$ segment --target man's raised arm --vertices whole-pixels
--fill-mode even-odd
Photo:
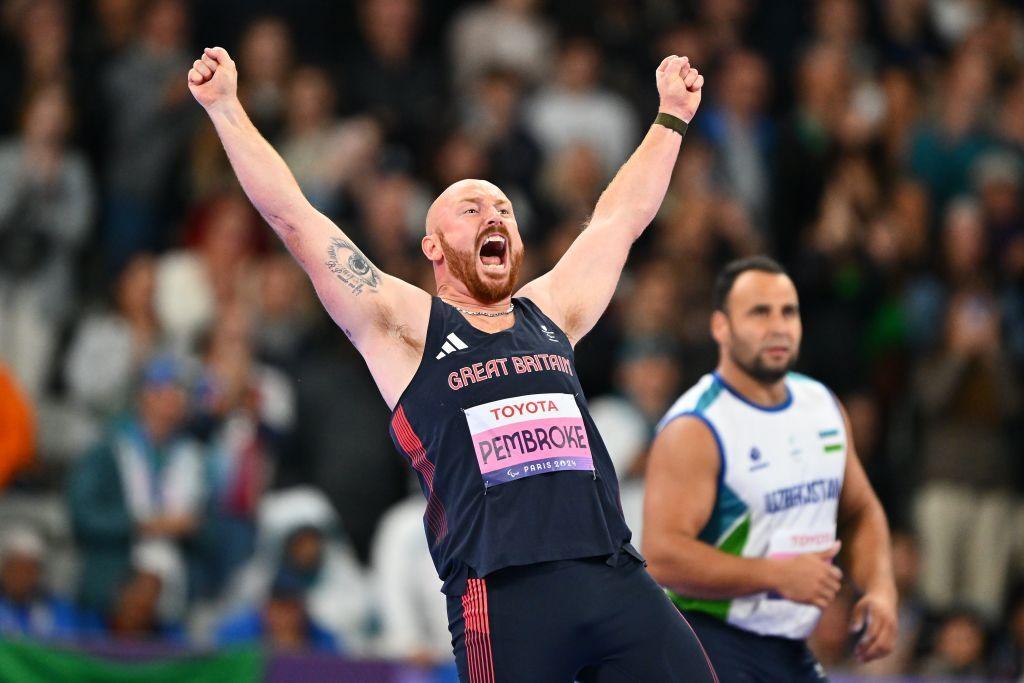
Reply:
[[[363,353],[391,330],[417,331],[422,325],[424,334],[429,307],[429,296],[421,290],[380,272],[338,227],[309,203],[283,159],[259,133],[246,114],[237,97],[237,70],[226,49],[207,47],[188,73],[189,89],[211,118],[235,173],[249,199],[307,273],[327,311]]]
[[[600,198],[588,225],[553,269],[524,287],[520,294],[534,300],[567,334],[574,344],[590,330],[604,312],[615,290],[631,246],[655,217],[662,203],[681,147],[682,133],[699,106],[704,79],[685,57],[669,56],[657,68],[656,77],[660,99],[659,116],[637,149],[617,173]]]

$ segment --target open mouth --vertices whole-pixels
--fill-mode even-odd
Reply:
[[[506,237],[498,233],[492,233],[486,236],[479,249],[479,257],[482,264],[487,267],[492,268],[500,268],[504,266],[507,260],[508,246],[508,241]]]

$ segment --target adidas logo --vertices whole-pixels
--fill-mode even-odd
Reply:
[[[440,360],[449,354],[453,353],[457,350],[463,350],[469,347],[453,332],[448,335],[445,342],[442,347],[442,351],[436,355],[436,359]]]

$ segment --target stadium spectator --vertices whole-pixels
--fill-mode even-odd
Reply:
[[[636,140],[636,115],[628,101],[601,85],[602,54],[599,46],[593,42],[582,38],[575,38],[562,44],[553,81],[539,89],[526,103],[525,122],[549,159],[571,144],[582,144],[594,150],[598,154],[605,177],[610,177],[626,159]]]
[[[205,445],[208,500],[201,528],[204,583],[198,590],[207,598],[215,597],[233,572],[253,555],[255,548],[258,506],[273,477],[273,472],[285,439],[294,421],[294,397],[289,381],[280,372],[256,363],[251,355],[249,324],[238,311],[225,313],[212,332],[205,354],[203,373],[196,391],[198,395],[191,430]]]
[[[274,579],[266,603],[256,608],[250,608],[227,618],[217,627],[216,642],[220,647],[246,643],[259,643],[272,650],[290,652],[315,651],[335,653],[341,651],[333,635],[316,622],[309,614],[306,604],[306,586],[302,578],[283,572]]]
[[[513,196],[525,194],[530,206],[536,204],[536,183],[542,160],[538,142],[527,129],[523,120],[524,83],[514,71],[495,67],[482,73],[475,82],[470,95],[462,101],[461,128],[486,149],[493,160],[491,169],[493,180]],[[522,214],[523,201],[516,200],[517,211]]]
[[[156,0],[146,6],[134,45],[120,53],[106,67],[101,76],[108,124],[104,183],[105,217],[103,233],[104,263],[109,272],[119,272],[134,253],[165,248],[169,241],[169,222],[176,212],[168,207],[173,170],[184,144],[198,120],[181,73],[186,72],[191,62],[186,52],[189,15],[187,3],[182,0]]]
[[[41,0],[37,2],[8,2],[5,7],[10,36],[5,36],[11,52],[4,55],[3,92],[0,96],[0,105],[4,110],[0,123],[4,135],[18,128],[19,108],[32,93],[47,86],[59,83],[68,84],[82,75],[73,68],[71,59],[72,33],[68,4],[63,0]]]
[[[1001,616],[1012,547],[1005,539],[1012,508],[1013,455],[1006,430],[1007,422],[1018,415],[1021,405],[1021,387],[1000,340],[999,315],[995,300],[984,290],[960,288],[951,295],[946,313],[946,329],[943,347],[920,361],[915,380],[915,392],[922,414],[921,475],[923,480],[915,504],[915,520],[922,544],[922,595],[929,609],[942,612],[962,603],[992,624]]]
[[[1019,680],[1024,673],[1024,600],[1019,593],[1009,604],[1006,632],[1000,635],[994,644],[992,660],[992,675],[998,680]]]
[[[136,411],[113,420],[103,439],[82,456],[69,477],[68,499],[72,524],[83,562],[79,588],[79,601],[86,608],[101,612],[111,603],[116,587],[130,570],[133,545],[144,540],[164,540],[178,548],[194,535],[205,498],[202,455],[199,445],[181,434],[188,408],[187,369],[183,362],[170,356],[159,356],[144,365]]]
[[[725,194],[739,202],[749,213],[761,234],[768,235],[770,210],[770,160],[775,151],[774,142],[775,130],[766,110],[771,87],[767,66],[762,58],[752,52],[736,51],[728,56],[719,73],[721,84],[717,100],[709,110],[702,112],[699,127],[715,151],[716,175]]]
[[[328,215],[336,215],[344,208],[342,192],[373,167],[381,138],[380,128],[373,118],[365,116],[342,120],[335,118],[336,93],[326,71],[309,65],[298,69],[290,76],[284,129],[281,136],[281,154],[292,170],[304,193],[317,208]]]
[[[644,487],[643,476],[647,461],[647,450],[655,433],[655,427],[676,396],[680,380],[680,373],[677,348],[670,339],[654,337],[630,339],[620,348],[615,369],[616,393],[598,397],[590,402],[590,412],[604,440],[620,483],[620,502],[627,524],[633,533],[632,543],[641,543],[642,533]]]
[[[837,48],[821,45],[809,49],[798,64],[796,99],[794,109],[780,127],[776,148],[787,152],[775,156],[775,171],[772,231],[777,252],[784,262],[792,262],[802,237],[813,220],[833,171],[839,151],[838,128],[847,105],[850,81],[848,56]]]
[[[921,669],[922,675],[936,677],[981,679],[987,675],[986,657],[987,639],[983,620],[969,611],[962,610],[951,615],[939,626],[933,650],[923,663]]]
[[[420,40],[421,0],[367,0],[358,5],[359,28],[362,41],[358,48],[349,52],[339,71],[339,81],[347,103],[356,111],[370,116],[380,125],[389,141],[400,143],[409,149],[418,150],[423,148],[424,137],[435,129],[443,104],[439,94],[443,89],[444,82],[438,58],[431,41]]]
[[[155,553],[135,553],[136,557],[126,575],[119,581],[105,620],[105,629],[108,636],[116,640],[141,641],[162,641],[180,645],[186,645],[186,636],[177,622],[162,616],[161,604],[167,591],[168,570],[167,565],[168,556],[159,551]]]
[[[286,106],[287,80],[294,63],[294,47],[291,32],[287,24],[280,17],[266,16],[254,21],[247,26],[240,41],[239,56],[240,69],[245,76],[240,88],[240,97],[259,128],[270,138],[274,138],[283,125]]]
[[[449,32],[450,59],[454,69],[454,80],[458,87],[468,87],[479,74],[495,67],[513,70],[530,83],[542,81],[551,67],[555,33],[549,19],[539,13],[537,0],[491,0],[471,4],[460,11],[452,20]]]
[[[991,144],[980,124],[981,113],[985,111],[992,87],[993,72],[984,52],[964,49],[955,56],[949,68],[949,91],[943,94],[937,119],[922,126],[915,135],[911,144],[909,162],[914,173],[928,186],[933,201],[941,210],[949,198],[957,196],[970,182],[970,170],[973,163]]]
[[[37,400],[45,395],[61,328],[75,308],[75,265],[79,250],[87,238],[95,201],[92,175],[82,155],[67,145],[74,114],[67,89],[57,82],[42,86],[28,97],[23,113],[20,137],[0,144],[0,231],[0,355],[6,358],[28,394]]]
[[[259,538],[255,557],[241,568],[227,588],[221,612],[231,614],[263,604],[272,592],[275,578],[282,572],[305,588],[305,608],[310,617],[331,633],[347,654],[358,656],[369,651],[373,599],[368,581],[347,544],[341,536],[336,514],[323,494],[313,488],[301,487],[266,495],[259,511]]]
[[[133,384],[144,361],[159,351],[165,342],[154,308],[155,260],[152,255],[143,254],[132,258],[118,278],[113,293],[113,305],[110,309],[91,312],[80,320],[66,359],[65,378],[70,398],[99,418],[108,418],[128,408]]]
[[[164,331],[171,349],[182,356],[195,353],[202,335],[209,332],[218,315],[240,304],[254,277],[253,268],[256,245],[256,219],[250,206],[240,197],[233,193],[214,198],[197,220],[197,242],[193,248],[180,249],[166,253],[159,259],[155,275],[154,304],[159,324]]]
[[[429,200],[422,185],[405,173],[391,172],[366,179],[362,184],[358,193],[361,232],[366,235],[365,241],[368,256],[386,272],[413,280],[421,263],[419,245],[424,217],[429,206]]]
[[[427,505],[420,492],[416,492],[393,506],[381,518],[374,540],[371,557],[372,575],[380,602],[380,633],[377,647],[380,655],[424,666],[433,666],[444,663],[454,667],[441,582],[436,574],[423,533],[423,517]]]
[[[254,306],[251,336],[256,357],[272,366],[287,372],[293,372],[304,353],[309,350],[318,320],[311,305],[312,292],[301,271],[289,255],[275,251],[263,258],[259,265],[256,300]]]
[[[4,536],[0,549],[0,638],[29,638],[43,640],[71,640],[79,635],[80,618],[71,602],[51,594],[47,589],[44,577],[47,547],[44,539],[32,528],[24,526],[4,529]]]

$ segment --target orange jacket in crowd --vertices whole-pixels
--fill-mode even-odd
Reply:
[[[20,390],[13,375],[4,365],[0,363],[0,489],[3,489],[14,475],[31,461],[35,448],[35,428],[33,410],[27,398]]]

